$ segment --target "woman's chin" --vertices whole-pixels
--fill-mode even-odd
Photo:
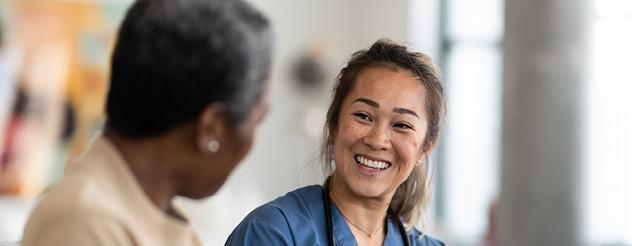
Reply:
[[[358,197],[370,199],[383,198],[386,194],[387,193],[385,187],[366,185],[358,185],[354,187],[351,187],[351,191],[354,195]]]

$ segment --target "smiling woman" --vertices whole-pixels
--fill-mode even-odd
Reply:
[[[437,69],[424,54],[409,51],[406,47],[387,40],[379,40],[368,49],[356,52],[338,77],[333,93],[333,99],[328,111],[323,138],[322,154],[327,180],[323,186],[316,185],[301,188],[260,207],[247,216],[229,237],[226,245],[442,245],[444,244],[425,235],[415,227],[429,199],[430,172],[428,158],[436,145],[445,111],[444,96]]]
[[[414,167],[421,164],[426,154],[422,148],[428,124],[425,109],[424,91],[423,87],[412,73],[398,68],[374,67],[366,70],[359,75],[355,87],[346,98],[342,105],[339,116],[339,129],[334,137],[333,149],[336,166],[332,176],[332,195],[336,204],[345,202],[339,200],[337,196],[357,197],[364,200],[376,202],[378,206],[382,204],[388,205],[397,187],[405,181],[411,173]],[[424,117],[419,118],[417,111]]]

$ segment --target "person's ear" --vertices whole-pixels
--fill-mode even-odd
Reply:
[[[428,158],[428,157],[432,152],[434,148],[434,143],[429,143],[429,146],[427,147],[422,147],[422,149],[417,161],[415,164],[419,166],[420,166],[426,162]]]
[[[218,102],[213,102],[215,103],[208,104],[201,112],[198,117],[196,127],[196,140],[199,150],[203,153],[214,153],[220,151],[222,142],[226,133],[227,122],[227,117],[224,105]]]

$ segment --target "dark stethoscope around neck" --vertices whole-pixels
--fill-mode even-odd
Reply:
[[[333,234],[333,228],[331,207],[330,189],[329,189],[331,177],[328,177],[324,184],[323,199],[326,221],[328,245],[335,246],[335,242]],[[395,221],[405,246],[411,246],[405,229],[399,217],[392,214],[390,207],[388,213]]]

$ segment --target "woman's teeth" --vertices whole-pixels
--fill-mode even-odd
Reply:
[[[356,161],[360,164],[367,167],[377,169],[383,170],[387,169],[390,165],[389,163],[381,161],[370,160],[363,156],[357,155],[355,158]]]

